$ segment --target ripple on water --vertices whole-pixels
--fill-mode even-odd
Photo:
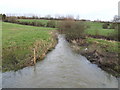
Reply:
[[[59,35],[59,41],[57,45],[54,50],[47,54],[46,58],[43,60],[39,62],[34,66],[27,67],[23,69],[16,72],[7,72],[2,74],[3,76],[3,87],[6,88],[46,88],[117,88],[118,86],[118,82],[116,78],[108,74],[99,68],[95,65],[90,63],[86,58],[73,52],[72,51],[67,42],[62,35]]]

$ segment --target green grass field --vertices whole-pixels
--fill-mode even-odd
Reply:
[[[114,34],[118,33],[118,31],[113,29],[103,29],[102,26],[104,23],[96,22],[86,22],[84,23],[90,27],[86,29],[85,32],[86,34],[91,35],[97,35],[106,36],[107,37],[111,35],[111,33]],[[44,20],[30,19],[20,19],[17,21],[24,22],[31,22],[29,23],[34,22],[40,22],[46,25],[44,26],[46,26],[48,21],[51,21],[49,20]],[[59,22],[61,21],[56,21]]]
[[[120,53],[120,42],[115,41],[111,41],[100,39],[91,38],[87,38],[86,41],[87,43],[91,44],[96,45],[102,49],[103,49],[103,51],[107,52],[105,51],[109,52],[113,53],[111,52],[116,53]],[[111,49],[111,47],[112,47],[112,48]]]
[[[84,24],[88,25],[89,29],[88,27],[85,31],[85,34],[90,35],[94,35],[98,36],[99,35],[100,36],[111,37],[113,34],[114,36],[118,34],[118,31],[113,29],[103,29],[103,27],[102,27],[104,23],[96,22],[91,22],[87,21],[89,22],[84,22]],[[118,48],[118,42],[112,43],[114,42],[110,42],[108,43],[107,41],[103,40],[101,40],[93,38],[89,38],[89,40],[88,38],[86,42],[93,42],[93,44],[95,40],[95,42],[99,42],[99,45],[103,45],[103,47],[105,43],[106,44],[108,45],[107,49],[111,52],[111,51],[116,52],[118,52],[117,46]],[[49,21],[47,20],[42,20],[28,19],[19,19],[19,21],[26,22],[39,22],[46,23]],[[60,22],[62,21],[58,21],[56,22]],[[114,48],[111,48],[112,47]]]
[[[109,36],[109,35],[118,33],[118,31],[113,29],[103,29],[102,27],[103,23],[95,22],[86,22],[87,25],[90,26],[88,29],[86,29],[85,33],[88,34],[92,35],[96,35]]]
[[[13,70],[17,70],[26,66],[27,66],[31,65],[31,61],[33,58],[34,54],[33,51],[35,47],[36,53],[36,58],[38,57],[39,60],[43,59],[45,55],[47,52],[48,51],[55,46],[56,42],[52,35],[53,35],[52,33],[58,29],[56,28],[51,28],[43,27],[39,26],[39,27],[24,25],[9,23],[3,22],[2,25],[2,58],[3,56],[2,65],[2,70],[4,71]],[[93,51],[93,49],[98,49],[103,52],[119,53],[120,53],[120,47],[119,49],[120,43],[116,41],[108,41],[108,40],[92,38],[89,37],[85,39],[85,41],[87,44],[88,42],[90,47]],[[85,30],[85,33],[88,35],[99,35],[108,37],[109,35],[113,34],[113,35],[117,33],[117,30],[111,29],[103,29],[102,27],[103,23],[93,22],[85,22],[86,25],[91,26]],[[20,22],[40,22],[45,24],[46,25],[49,20],[45,20],[27,19],[19,19]],[[62,21],[58,21],[56,22],[60,22]],[[96,48],[95,47],[96,44]]]
[[[44,53],[53,46],[50,44],[54,44],[55,41],[54,40],[51,34],[50,33],[56,30],[55,29],[55,28],[36,27],[32,26],[23,25],[8,23],[3,22],[2,25],[3,26],[2,29],[2,45],[3,61],[2,59],[3,63],[2,65],[3,67],[3,71],[10,70],[15,70],[17,69],[25,66],[25,64],[29,62],[29,59],[27,58],[32,58],[33,56],[33,48],[37,48],[37,51],[36,49],[38,56],[39,56]]]

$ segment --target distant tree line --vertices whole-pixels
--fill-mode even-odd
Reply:
[[[4,20],[3,21],[6,19],[6,15],[4,14],[0,14],[0,20]]]
[[[57,24],[55,20],[56,19],[50,19],[52,18],[47,19],[47,17],[46,20],[51,20],[47,22],[47,24],[40,22],[33,22],[35,21],[31,22],[22,22],[17,19],[44,19],[46,18],[38,18],[34,16],[32,17],[18,16],[19,17],[13,16],[7,16],[4,14],[0,14],[0,16],[2,20],[2,21],[7,22],[20,24],[25,25],[37,26],[44,27],[49,27],[54,28],[58,25],[55,24]]]
[[[40,17],[36,16],[30,16],[32,17],[23,16],[8,16],[4,14],[0,14],[2,17],[2,19],[3,21],[8,18],[12,17],[16,17],[18,19],[39,19],[52,20],[63,20],[72,19],[76,21],[78,20],[79,22],[79,18],[76,18],[76,19],[71,15],[65,16],[61,16],[53,17],[49,15],[42,17],[38,16]],[[89,20],[81,19],[80,21],[91,21]],[[78,17],[78,16],[77,15],[77,17]]]
[[[77,18],[80,16],[77,16],[76,18],[71,15],[65,16],[61,16],[53,17],[49,15],[42,17],[38,16],[34,16],[34,15],[30,17],[24,16],[8,16],[4,14],[0,14],[1,17],[2,15],[2,20],[5,21],[3,20],[10,18],[8,17],[13,17],[19,19],[39,19],[52,20],[65,20],[69,19],[70,20],[71,19],[77,21],[89,21],[91,20],[81,19]],[[113,21],[107,21],[95,20],[92,22],[96,22],[107,23],[116,22],[120,22],[120,16],[116,15],[115,15],[113,19]]]
[[[91,27],[83,23],[84,20],[84,22],[87,21],[87,22],[91,20],[80,19],[82,20],[77,19],[73,19],[75,18],[71,16],[63,17],[65,16],[60,16],[56,18],[54,18],[48,15],[49,16],[42,17],[34,16],[30,17],[22,16],[7,16],[4,14],[0,14],[0,16],[2,20],[2,21],[7,22],[20,24],[24,25],[28,25],[42,27],[46,27],[57,28],[55,27],[59,28],[59,32],[61,32],[65,34],[66,34],[67,39],[75,39],[79,37],[79,36],[84,37],[83,31],[84,33],[85,28],[89,28]],[[120,30],[120,22],[118,22],[120,19],[120,17],[116,16],[114,17],[112,22],[109,21],[109,22],[97,20],[92,22],[96,22],[103,23],[103,29],[114,29],[115,31]],[[42,19],[49,20],[46,24],[44,23],[35,21],[31,22],[22,22],[17,19]],[[118,32],[118,35],[113,35],[112,33],[109,38],[116,40],[117,40],[116,37],[117,36],[120,38],[120,34],[119,36],[120,33]],[[61,20],[61,22],[58,21],[57,23],[56,20]],[[77,21],[79,22],[74,22]],[[80,32],[79,30],[80,28]],[[120,41],[120,39],[118,40]]]

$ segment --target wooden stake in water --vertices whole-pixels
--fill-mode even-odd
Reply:
[[[34,60],[33,61],[35,65],[36,63],[36,52],[34,47]]]

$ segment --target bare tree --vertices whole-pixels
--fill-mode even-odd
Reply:
[[[120,22],[120,16],[116,15],[115,14],[113,21],[114,22]]]

